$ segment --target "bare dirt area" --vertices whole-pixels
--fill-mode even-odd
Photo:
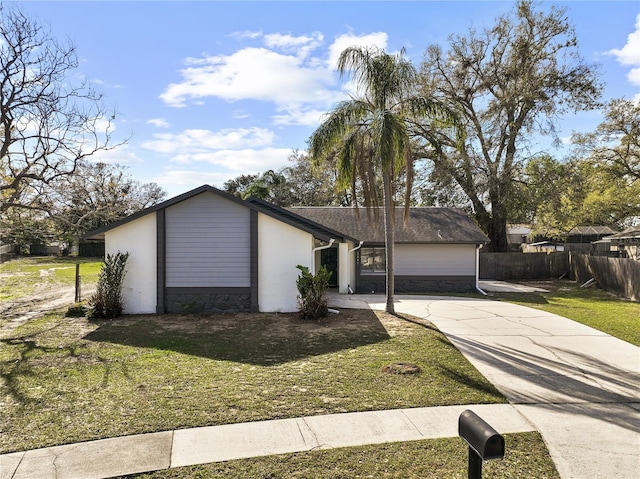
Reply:
[[[0,303],[0,331],[5,332],[11,331],[27,321],[44,315],[50,312],[58,310],[73,303],[75,298],[75,289],[72,287],[47,287],[46,289],[13,301],[7,301]]]
[[[152,320],[159,331],[165,332],[172,331],[181,334],[197,334],[203,331],[211,332],[228,330],[235,327],[239,324],[257,321],[261,324],[260,333],[264,338],[275,337],[284,337],[294,334],[303,334],[309,337],[321,337],[330,331],[341,330],[346,332],[359,331],[369,327],[373,317],[377,316],[381,326],[390,337],[414,334],[412,322],[427,327],[435,327],[427,321],[419,318],[409,318],[401,315],[395,316],[380,312],[375,313],[370,310],[348,309],[343,309],[337,314],[330,313],[326,316],[315,321],[306,321],[301,319],[298,313],[220,313],[185,315],[176,314],[124,316],[114,321],[125,327],[130,326],[141,320]]]
[[[5,300],[0,302],[0,332],[5,334],[12,331],[27,321],[40,317],[48,313],[62,309],[73,304],[75,299],[75,286],[66,286],[44,281],[31,293],[12,300]],[[3,273],[0,281],[8,281],[24,274],[23,273]],[[45,279],[51,276],[53,270],[62,268],[45,268],[40,271],[40,277]],[[94,290],[94,286],[82,291],[82,299],[88,299]]]

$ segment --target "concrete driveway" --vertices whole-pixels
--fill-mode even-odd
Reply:
[[[568,479],[637,478],[640,470],[640,348],[601,332],[565,318],[530,308],[492,300],[443,297],[411,296],[396,296],[395,311],[427,319],[436,325],[482,374],[489,379],[541,433],[562,477]],[[334,307],[369,307],[376,310],[385,310],[384,295],[332,295],[329,303]]]

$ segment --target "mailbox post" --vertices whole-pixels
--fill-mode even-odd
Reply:
[[[481,479],[482,475],[482,461],[485,460],[504,458],[504,438],[498,433],[486,422],[471,410],[465,410],[460,416],[458,425],[459,435],[469,445],[469,462],[468,479]]]

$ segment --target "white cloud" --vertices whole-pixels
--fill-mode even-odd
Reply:
[[[385,49],[389,37],[383,32],[360,35],[349,33],[336,37],[332,44],[322,50],[324,39],[320,32],[307,35],[294,36],[286,34],[274,33],[263,36],[264,47],[246,47],[228,55],[206,55],[199,58],[186,58],[180,81],[170,84],[160,96],[161,100],[170,106],[183,107],[190,103],[201,103],[208,96],[228,101],[253,100],[273,103],[278,113],[274,120],[280,124],[309,124],[307,118],[315,114],[316,110],[325,110],[343,97],[350,87],[337,87],[336,62],[340,53],[349,46],[375,46]]]
[[[221,188],[225,181],[235,177],[235,176],[228,173],[203,171],[197,170],[168,170],[148,180],[156,183],[168,192],[168,197],[173,197],[191,190],[206,184]]]
[[[174,159],[174,163],[198,165],[194,168],[167,168],[164,172],[149,179],[164,188],[171,197],[205,184],[209,184],[221,188],[224,182],[244,174],[257,174],[272,169],[277,170],[289,164],[288,158],[291,154],[291,149],[266,148],[260,149],[226,150],[192,153],[188,159],[189,153],[182,153]],[[202,165],[210,165],[210,170]]]
[[[324,116],[327,112],[327,110],[313,109],[290,109],[283,113],[276,114],[272,117],[275,125],[293,125],[312,126],[316,126],[320,124]]]
[[[247,148],[264,147],[272,144],[276,135],[270,130],[259,128],[248,128],[246,129],[226,129],[215,132],[203,129],[191,129],[178,133],[161,133],[153,135],[153,140],[143,143],[143,147],[159,153],[172,154],[185,151],[187,156],[191,157],[193,152],[198,152],[224,149]]]
[[[249,118],[250,116],[250,114],[244,110],[240,109],[235,109],[237,110],[233,110],[232,115],[234,119],[242,119]]]
[[[370,34],[357,36],[351,33],[338,36],[329,48],[329,58],[328,62],[330,67],[335,69],[340,55],[346,48],[355,46],[366,47],[377,47],[382,49],[386,49],[388,39],[388,35],[384,32],[376,32]]]
[[[623,65],[631,66],[632,68],[628,74],[627,77],[630,82],[635,85],[640,85],[640,14],[637,15],[635,24],[636,30],[628,35],[626,45],[620,49],[611,49],[608,53],[616,57],[617,61]]]
[[[110,150],[101,150],[90,156],[89,161],[97,163],[98,162],[110,164],[131,165],[135,165],[144,163],[144,160],[137,155],[135,151],[131,149],[129,145],[125,144]]]
[[[228,56],[211,56],[200,59],[189,59],[187,68],[181,71],[183,78],[181,82],[170,84],[160,97],[167,104],[178,107],[185,106],[187,99],[201,99],[205,97],[215,97],[230,101],[250,99],[272,102],[278,105],[307,102],[318,97],[326,97],[326,88],[335,81],[329,70],[316,64],[306,63],[303,58],[292,55],[281,54],[268,49],[251,47],[240,50]]]
[[[230,178],[249,173],[257,173],[272,169],[280,169],[288,164],[288,159],[291,153],[291,148],[278,148],[272,146],[276,135],[270,130],[258,128],[212,131],[200,129],[192,129],[177,133],[158,133],[153,136],[153,140],[145,142],[142,147],[161,155],[171,163],[182,165],[192,165],[198,163],[205,163],[212,166],[217,171],[222,170],[227,172]]]
[[[261,37],[263,34],[262,30],[258,31],[252,31],[247,30],[239,32],[234,32],[228,35],[230,37],[235,38],[239,40],[246,39],[253,39]]]
[[[289,164],[288,159],[292,150],[289,148],[264,148],[262,149],[218,150],[214,151],[182,152],[173,157],[172,161],[179,164],[185,164],[204,163],[223,168],[231,174],[231,177],[235,177],[241,174],[260,173],[270,169],[277,170]]]
[[[167,128],[169,127],[169,123],[163,118],[155,118],[147,121],[147,124],[150,124],[159,128]]]
[[[282,49],[283,51],[294,52],[298,57],[305,58],[314,50],[321,46],[323,42],[323,35],[319,32],[315,32],[308,36],[304,35],[295,37],[290,35],[276,34],[269,34],[264,36],[265,45],[270,48]]]

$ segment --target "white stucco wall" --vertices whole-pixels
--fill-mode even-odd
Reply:
[[[296,281],[300,272],[295,266],[299,264],[311,268],[312,264],[313,237],[309,234],[263,214],[258,215],[258,240],[259,244],[258,261],[259,266],[258,293],[259,310],[265,312],[294,312],[298,310]]]
[[[107,254],[130,253],[126,266],[126,274],[124,279],[122,292],[123,298],[124,314],[143,314],[156,312],[157,287],[156,238],[156,213],[151,213],[132,221],[124,224],[105,233],[105,250]]]
[[[476,274],[476,244],[412,244],[408,245],[400,244],[395,246],[395,274],[400,276],[467,276]]]
[[[338,260],[339,264],[338,269],[339,277],[338,292],[342,294],[347,294],[349,285],[354,291],[356,288],[356,251],[355,249],[358,245],[350,241],[338,244],[339,255],[338,253]]]

